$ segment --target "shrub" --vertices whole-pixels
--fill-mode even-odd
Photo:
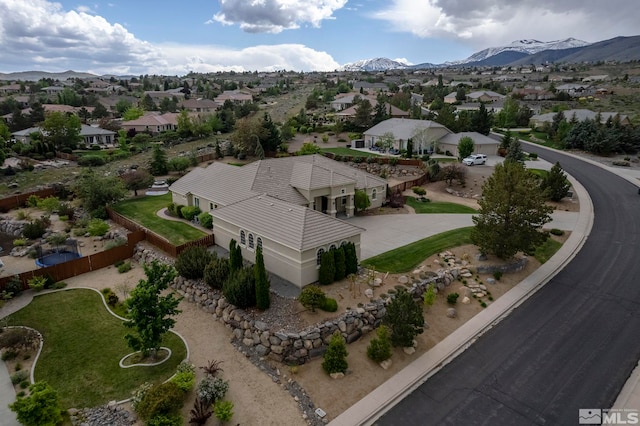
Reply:
[[[560,236],[564,235],[564,231],[556,228],[554,228],[549,231],[552,235]],[[15,241],[14,244],[15,246]]]
[[[130,271],[132,268],[131,262],[128,261],[123,263],[117,267],[118,272],[120,273],[124,273]]]
[[[185,206],[180,209],[181,217],[187,220],[191,221],[195,217],[201,213],[201,211],[199,207],[193,206]]]
[[[46,284],[47,284],[47,278],[43,276],[34,276],[28,280],[28,281],[29,288],[31,288],[39,292],[40,291],[44,289]]]
[[[194,402],[194,407],[190,411],[189,425],[202,425],[206,424],[207,420],[211,417],[212,413],[210,410],[210,405],[205,403],[201,399],[196,398]]]
[[[298,299],[301,304],[306,308],[312,310],[310,311],[315,312],[316,308],[322,308],[325,304],[326,296],[322,289],[315,285],[308,285],[302,290]]]
[[[12,384],[16,385],[24,381],[29,379],[29,371],[27,370],[19,370],[10,377]]]
[[[453,305],[457,303],[457,299],[459,298],[459,294],[457,293],[451,293],[447,295],[447,303]]]
[[[230,401],[220,401],[214,404],[214,412],[217,419],[224,423],[230,421],[234,413],[233,412],[234,404]]]
[[[414,186],[413,188],[412,186],[412,190],[416,195],[421,196],[427,195],[426,194],[427,190],[419,186]]]
[[[183,421],[182,417],[178,414],[171,414],[169,415],[159,415],[154,417],[146,422],[147,426],[183,426]]]
[[[500,281],[501,278],[503,274],[503,272],[498,270],[493,272],[493,276],[496,281]]]
[[[108,232],[109,228],[108,223],[101,219],[95,218],[90,220],[87,226],[87,232],[92,236],[104,236]]]
[[[331,251],[333,251],[334,257],[335,273],[334,277],[334,281],[340,281],[345,278],[346,274],[346,262],[344,246],[343,246]]]
[[[78,161],[78,165],[86,167],[92,167],[101,166],[105,164],[105,160],[102,156],[96,155],[83,155]]]
[[[22,293],[23,289],[23,284],[19,277],[15,276],[11,278],[11,279],[5,286],[5,290],[7,293],[11,293],[14,297],[16,297]]]
[[[117,247],[121,246],[126,245],[128,241],[126,240],[128,239],[120,237],[110,241],[105,244],[105,250],[108,250]]]
[[[348,277],[348,275],[357,273],[358,269],[358,261],[356,252],[355,243],[349,242],[344,245],[345,257],[345,273]]]
[[[37,220],[31,221],[24,226],[23,231],[23,236],[28,239],[37,239],[41,237],[46,231],[47,226],[45,221],[41,219],[35,219]]]
[[[328,312],[336,312],[338,309],[338,305],[336,300],[332,298],[326,297],[323,304],[320,307],[321,310]]]
[[[195,367],[189,363],[183,362],[178,366],[178,370],[176,374],[171,380],[173,382],[185,393],[191,391],[195,384]]]
[[[217,258],[215,255],[214,257],[205,268],[204,273],[204,280],[206,284],[213,288],[218,289],[222,289],[224,284],[228,278],[230,270],[229,263],[227,259]]]
[[[335,263],[333,251],[329,251],[322,254],[321,263],[319,271],[319,283],[322,285],[326,285],[330,284],[334,281],[335,275]]]
[[[177,258],[174,265],[179,275],[180,275],[188,279],[202,279],[204,275],[204,271],[206,267],[211,261],[213,259],[213,255],[204,247],[198,246],[192,246],[194,247],[189,247],[180,253]]]
[[[387,292],[391,294],[395,292],[395,295],[387,306],[387,314],[382,321],[389,327],[391,334],[391,341],[394,346],[398,346],[407,347],[412,346],[414,337],[424,331],[424,320],[421,306],[414,301],[413,297],[406,289],[401,287],[396,292],[391,289]]]
[[[34,195],[30,195],[25,202],[25,205],[28,207],[37,207],[40,200],[40,199],[38,196]]]
[[[254,276],[253,267],[244,267],[231,272],[223,287],[223,294],[228,302],[239,308],[248,308],[256,305],[255,274]]]
[[[392,347],[388,328],[382,324],[376,331],[376,337],[371,340],[369,345],[367,348],[367,356],[374,361],[379,363],[390,358],[392,354]]]
[[[13,242],[13,246],[16,247],[21,247],[26,246],[27,242],[25,239],[15,239]]]
[[[158,416],[175,414],[181,408],[186,394],[180,389],[176,383],[170,381],[158,385],[154,385],[145,392],[140,402],[136,404],[136,412],[141,419],[146,421]]]
[[[131,402],[133,410],[137,412],[138,406],[142,401],[147,392],[154,386],[151,383],[145,382],[132,392]]]
[[[345,373],[348,367],[348,364],[346,358],[348,354],[344,339],[340,333],[336,331],[331,338],[328,348],[323,357],[322,368],[327,374],[340,373],[338,372]]]
[[[223,399],[227,392],[230,384],[220,378],[212,378],[208,376],[199,381],[196,391],[197,397],[208,404],[214,403]]]
[[[62,408],[58,398],[57,392],[46,382],[40,381],[29,386],[29,396],[18,398],[14,403],[9,405],[9,408],[16,413],[17,419],[21,424],[28,426],[55,425],[62,422]]]
[[[426,290],[423,295],[423,303],[425,307],[427,307],[432,306],[436,298],[437,294],[435,290],[435,286],[431,284],[429,285],[428,285]]]
[[[183,218],[182,213],[182,208],[186,206],[184,206],[179,204],[176,204],[175,207],[175,213],[176,217],[181,218]]]
[[[201,226],[208,229],[212,229],[213,227],[213,220],[211,215],[207,211],[202,213],[198,215],[198,220]]]

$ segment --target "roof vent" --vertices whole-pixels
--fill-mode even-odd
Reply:
[[[270,206],[273,206],[275,204],[273,203],[269,203]]]

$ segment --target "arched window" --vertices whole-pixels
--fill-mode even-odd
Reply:
[[[254,247],[254,235],[250,233],[248,236],[248,247],[251,249],[255,248]]]
[[[330,252],[332,250],[338,249],[337,248],[335,244],[331,244],[329,248]]]
[[[374,187],[374,189],[372,189],[371,196],[372,200],[376,200],[377,198],[377,191]]]
[[[258,248],[262,249],[263,245],[263,242],[261,237],[257,237],[257,243],[256,243]]]
[[[326,251],[322,248],[319,248],[317,252],[317,265],[320,266],[321,264],[322,257],[325,252]]]
[[[240,233],[240,244],[242,245],[246,245],[246,234],[244,230],[241,230]]]
[[[347,243],[347,241],[342,241],[340,244],[341,247],[345,246]]]

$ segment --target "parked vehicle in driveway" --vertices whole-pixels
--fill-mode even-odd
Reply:
[[[482,154],[473,154],[463,159],[462,162],[466,165],[482,165],[486,163],[487,157],[486,155]]]

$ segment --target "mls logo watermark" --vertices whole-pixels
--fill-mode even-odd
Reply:
[[[640,417],[638,410],[630,409],[579,409],[579,425],[636,425],[640,423]]]

